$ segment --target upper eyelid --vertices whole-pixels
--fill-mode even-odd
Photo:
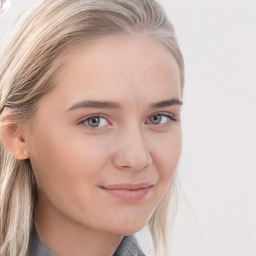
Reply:
[[[110,121],[109,121],[110,117],[103,114],[95,113],[97,114],[92,114],[85,117],[79,119],[78,122],[78,123],[82,123],[86,121],[88,119],[95,117],[105,118],[106,120],[111,123]],[[159,112],[155,112],[147,116],[146,120],[155,115],[161,115],[169,117],[175,119],[177,119],[175,114],[173,113],[168,112],[164,111],[157,111]]]
[[[149,118],[156,115],[161,115],[169,117],[172,117],[176,119],[176,115],[173,113],[161,111],[159,112],[157,112],[148,116],[148,118]]]
[[[179,120],[175,117],[176,116],[172,114],[160,113],[159,114],[155,114],[150,116],[149,117],[148,119],[153,116],[158,115],[160,115],[166,117],[170,119],[170,122],[175,122]],[[158,125],[156,124],[155,124],[153,125]]]
[[[77,124],[80,126],[82,125],[86,127],[86,129],[94,130],[94,131],[106,128],[108,125],[109,127],[109,124],[112,125],[107,118],[101,115],[92,115],[85,117],[79,121],[78,122]],[[93,117],[100,118],[104,118],[108,124],[106,125],[102,126],[98,126],[94,127],[89,125],[88,123],[86,124],[84,123],[89,122],[87,121],[91,118],[95,118]]]
[[[78,120],[77,122],[80,123],[82,123],[91,118],[95,117],[104,118],[108,120],[109,117],[106,116],[102,114],[91,114],[93,115],[89,115],[79,119]]]

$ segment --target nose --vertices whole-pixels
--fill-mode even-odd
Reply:
[[[113,164],[116,168],[125,170],[138,171],[144,169],[152,164],[152,157],[149,149],[141,131],[134,129],[130,131],[124,131],[119,137],[116,142],[117,146],[115,152],[113,156]]]

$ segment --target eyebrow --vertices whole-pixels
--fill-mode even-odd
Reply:
[[[174,105],[181,105],[184,103],[179,99],[175,98],[171,98],[173,99],[166,100],[159,102],[151,104],[150,107],[156,109],[154,108],[159,108],[166,107]]]
[[[80,108],[92,108],[109,109],[115,109],[120,108],[120,104],[116,103],[117,102],[107,101],[99,101],[87,100],[89,101],[84,101],[78,102],[71,106],[67,111],[69,111]]]
[[[81,108],[90,108],[109,109],[117,109],[121,108],[120,104],[116,102],[110,101],[99,101],[87,100],[89,101],[84,101],[78,102],[73,105],[69,108],[66,110],[69,111]],[[171,98],[173,99],[166,100],[159,102],[150,104],[150,107],[155,109],[158,108],[167,107],[173,105],[181,105],[183,104],[181,100],[175,98]]]

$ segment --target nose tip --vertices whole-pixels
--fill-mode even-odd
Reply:
[[[127,138],[121,142],[120,142],[118,147],[114,155],[113,160],[113,164],[116,168],[125,170],[136,171],[142,170],[146,168],[151,165],[152,165],[152,158],[149,150],[146,144],[141,137],[142,136],[133,136],[133,138]]]
[[[129,170],[134,171],[138,171],[142,170],[146,168],[152,164],[151,158],[147,157],[148,158],[143,158],[143,159],[138,157],[137,159],[132,160],[128,160],[120,159],[115,161],[115,166],[119,169]]]

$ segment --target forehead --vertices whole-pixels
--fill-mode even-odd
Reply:
[[[81,45],[70,50],[66,56],[62,67],[57,75],[54,90],[58,90],[60,96],[65,96],[67,101],[80,100],[84,98],[92,97],[101,100],[101,96],[105,101],[106,97],[111,97],[110,101],[125,95],[127,99],[131,96],[134,99],[143,97],[158,100],[162,100],[166,95],[166,98],[175,97],[180,98],[181,94],[180,75],[177,63],[169,50],[160,42],[146,35],[122,36],[110,36],[98,39],[85,45]]]

